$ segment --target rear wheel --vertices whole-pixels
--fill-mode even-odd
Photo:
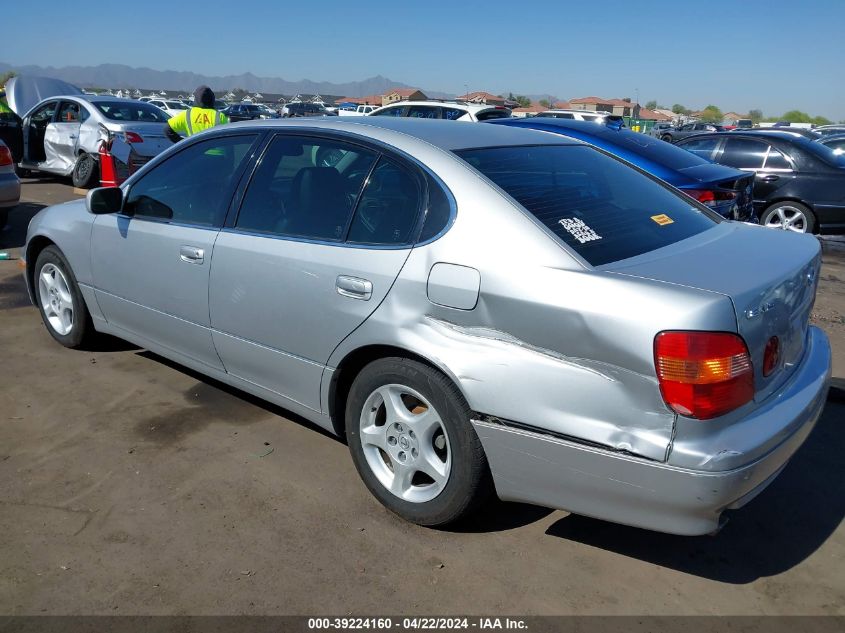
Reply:
[[[667,134],[665,134],[660,137],[661,139],[662,140],[666,142],[672,143],[672,139],[673,140],[671,136]]]
[[[492,487],[483,448],[470,422],[471,411],[459,390],[442,374],[419,362],[401,358],[386,358],[374,362],[364,368],[354,381],[348,397],[346,411],[346,434],[352,458],[361,477],[372,494],[386,507],[406,520],[425,526],[445,525],[467,515],[491,493]]]
[[[73,169],[72,176],[73,186],[80,188],[89,188],[94,187],[99,177],[97,165],[97,161],[89,153],[82,153],[78,157]]]
[[[815,218],[811,210],[803,204],[791,201],[783,201],[775,204],[767,208],[763,214],[760,224],[768,228],[786,230],[801,233],[812,233],[815,227]]]
[[[37,304],[43,321],[52,337],[65,347],[74,348],[82,347],[94,334],[92,322],[75,277],[65,257],[56,246],[47,246],[39,255],[36,261],[34,282]]]

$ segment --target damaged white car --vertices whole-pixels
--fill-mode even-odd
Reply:
[[[102,141],[117,137],[131,146],[129,171],[134,171],[172,144],[164,135],[164,125],[170,116],[154,106],[138,101],[108,96],[85,95],[77,86],[56,79],[39,77],[14,77],[6,84],[8,105],[22,119],[21,132],[22,156],[17,166],[24,175],[29,170],[71,177],[75,186],[85,188],[96,186],[99,180],[98,152]]]

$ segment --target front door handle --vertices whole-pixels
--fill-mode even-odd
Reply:
[[[762,176],[761,179],[764,182],[773,182],[779,179],[779,175],[769,174],[768,175]]]
[[[204,260],[204,249],[186,245],[182,245],[180,248],[180,257],[182,261],[195,264],[202,264]]]
[[[336,284],[336,289],[339,295],[362,300],[369,300],[372,295],[372,282],[364,279],[342,275],[337,277]]]

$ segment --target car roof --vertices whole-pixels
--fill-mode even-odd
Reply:
[[[551,108],[539,113],[570,113],[587,115],[592,116],[607,116],[612,113],[604,112],[592,111],[572,109],[557,109]]]
[[[385,105],[380,107],[384,108],[411,105],[440,106],[464,108],[469,111],[475,112],[487,109],[497,109],[505,107],[486,104],[467,103],[454,101],[441,101],[419,100],[416,101],[400,101]]]
[[[452,121],[397,117],[318,117],[305,120],[286,119],[239,122],[219,129],[238,127],[283,128],[288,127],[315,127],[325,130],[345,131],[366,135],[368,127],[388,131],[398,145],[402,145],[403,138],[414,138],[447,151],[472,148],[535,145],[585,145],[580,141],[553,135],[539,131],[491,125],[485,123],[467,124]]]

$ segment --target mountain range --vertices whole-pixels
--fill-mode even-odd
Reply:
[[[63,80],[83,88],[137,88],[145,90],[167,90],[192,91],[196,86],[206,84],[216,91],[240,88],[250,92],[262,92],[288,95],[303,94],[315,94],[345,96],[360,96],[382,94],[393,88],[407,88],[416,87],[378,75],[367,79],[345,83],[319,82],[306,79],[291,81],[276,77],[260,77],[250,73],[222,76],[210,76],[184,71],[161,71],[143,67],[137,68],[119,64],[102,64],[95,66],[44,67],[33,65],[14,66],[0,61],[0,74],[12,70],[22,75],[48,76]],[[422,89],[431,98],[450,98],[455,96],[447,93]]]

